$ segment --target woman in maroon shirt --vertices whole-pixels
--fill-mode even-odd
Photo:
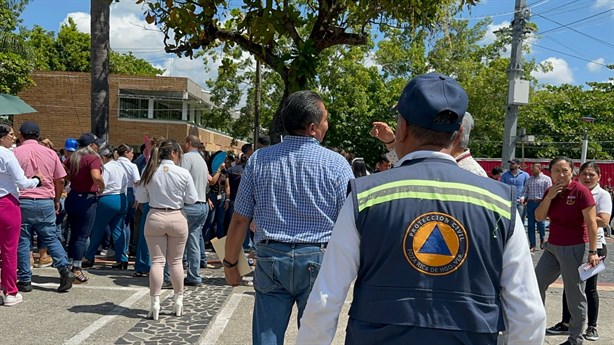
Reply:
[[[85,283],[89,279],[82,273],[82,260],[84,255],[86,242],[90,234],[96,212],[97,198],[97,193],[106,189],[101,175],[102,167],[102,161],[97,152],[99,148],[105,141],[90,133],[85,133],[78,140],[79,148],[66,163],[68,175],[70,182],[70,190],[65,202],[65,206],[70,222],[69,256],[73,258],[73,272],[78,283]]]
[[[578,268],[585,260],[586,250],[588,241],[588,262],[593,266],[598,263],[596,248],[597,244],[597,230],[595,201],[589,189],[573,179],[573,163],[568,157],[557,157],[550,162],[550,168],[553,184],[545,193],[541,203],[535,211],[535,217],[537,221],[543,221],[546,217],[550,217],[550,230],[548,240],[545,244],[543,253],[535,269],[542,300],[545,303],[545,293],[548,287],[561,275],[563,279],[567,303],[570,309],[571,317],[569,324],[569,339],[563,344],[579,344],[583,342],[582,330],[586,317],[586,296],[584,292],[585,286],[578,273]]]

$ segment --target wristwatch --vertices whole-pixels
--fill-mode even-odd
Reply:
[[[238,259],[235,263],[231,263],[224,258],[222,262],[223,266],[227,268],[232,268],[236,266],[237,266],[238,262]]]
[[[590,255],[595,254],[597,254],[597,250],[588,250],[588,254]]]

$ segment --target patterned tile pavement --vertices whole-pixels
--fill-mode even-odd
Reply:
[[[156,321],[144,318],[135,325],[114,343],[123,345],[134,344],[198,344],[204,332],[225,303],[232,290],[230,286],[226,285],[223,276],[223,270],[209,271],[208,275],[203,277],[203,284],[197,287],[187,286],[184,292],[184,313],[180,318],[172,315],[173,294],[172,290],[165,294],[163,289],[163,296],[167,296],[161,302],[160,320]]]

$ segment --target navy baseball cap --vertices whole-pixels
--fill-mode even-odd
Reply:
[[[24,121],[20,127],[20,132],[24,134],[36,135],[40,134],[40,129],[38,125],[34,122],[30,121]]]
[[[105,143],[105,140],[101,138],[98,138],[95,134],[91,133],[86,133],[82,135],[81,135],[78,140],[79,147],[85,147],[95,143],[96,145],[101,146]]]
[[[459,129],[468,106],[468,97],[464,89],[452,78],[448,76],[432,72],[434,73],[423,74],[414,78],[406,85],[398,102],[395,108],[402,117],[410,124],[424,128],[440,132],[453,132]],[[453,117],[451,122],[441,123],[434,121],[437,115],[446,111],[450,113]]]

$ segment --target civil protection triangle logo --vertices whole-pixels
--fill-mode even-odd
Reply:
[[[469,242],[466,231],[461,223],[453,217],[444,213],[434,212],[430,212],[421,215],[413,220],[406,231],[403,241],[404,256],[412,267],[422,273],[435,276],[447,275],[455,271],[464,264],[467,256],[469,246]]]

